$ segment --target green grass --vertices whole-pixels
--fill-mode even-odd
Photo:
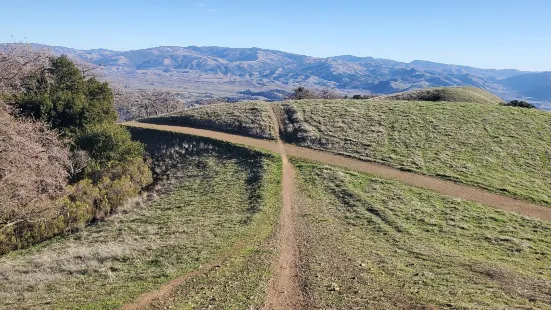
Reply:
[[[256,101],[231,104],[216,104],[193,108],[157,117],[146,118],[139,120],[141,122],[166,125],[187,126],[221,131],[259,138],[266,139],[275,139],[275,128],[271,120],[269,112],[269,107],[267,103]]]
[[[551,206],[551,114],[543,111],[472,103],[455,103],[391,101],[321,100],[291,101],[282,104],[286,116],[284,136],[286,140],[304,146],[382,163],[402,169],[453,180],[543,204]]]
[[[173,191],[142,207],[86,228],[80,232],[57,238],[26,250],[17,251],[0,258],[0,309],[115,309],[132,300],[141,293],[153,290],[170,280],[195,270],[224,253],[229,253],[229,260],[220,268],[207,275],[210,293],[186,295],[170,299],[177,304],[212,304],[222,308],[243,308],[262,305],[275,251],[268,244],[277,219],[281,202],[280,191],[281,164],[278,156],[237,148],[236,154],[246,154],[242,157],[216,153],[216,146],[205,140],[201,145],[203,151],[188,152],[176,147],[164,153],[186,158],[177,162],[179,173],[171,175],[179,181],[172,183]],[[239,286],[232,285],[238,278]],[[159,133],[159,141],[165,138]]]
[[[420,101],[436,101],[459,102],[465,102],[487,104],[499,104],[503,102],[502,99],[482,89],[474,87],[438,87],[436,88],[429,88],[399,93],[385,96],[377,97],[370,99],[375,101],[384,100],[397,100]]]
[[[484,206],[447,197],[428,191],[410,187],[396,182],[325,166],[321,166],[292,159],[296,166],[300,192],[304,199],[300,222],[305,239],[301,250],[305,259],[303,263],[304,285],[316,309],[428,309],[551,309],[551,224],[497,211]]]

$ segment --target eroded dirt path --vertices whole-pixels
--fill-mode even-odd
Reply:
[[[206,275],[214,269],[224,264],[230,257],[232,253],[241,249],[245,245],[238,243],[232,247],[230,252],[222,254],[214,260],[203,265],[198,269],[166,283],[157,289],[152,291],[146,292],[140,295],[131,303],[126,304],[121,308],[124,310],[140,310],[156,308],[155,303],[170,297],[174,290],[188,281],[194,278]]]
[[[387,179],[396,180],[409,185],[434,191],[446,195],[482,204],[491,207],[520,214],[530,217],[545,220],[551,220],[551,208],[546,207],[489,192],[479,188],[460,184],[432,177],[404,171],[380,164],[358,160],[351,158],[326,152],[288,144],[283,145],[282,141],[275,142],[213,131],[182,127],[131,122],[124,125],[160,130],[176,132],[211,138],[229,142],[264,149],[281,154],[280,148],[283,146],[283,151],[286,155],[349,169],[370,174]]]
[[[305,302],[299,282],[298,261],[299,252],[297,239],[296,224],[297,211],[293,203],[294,199],[295,184],[294,183],[295,172],[287,157],[284,145],[278,137],[277,144],[278,152],[282,158],[283,166],[282,188],[283,204],[280,218],[279,237],[278,241],[279,245],[280,255],[272,278],[269,284],[268,289],[265,309],[306,309]],[[277,117],[273,109],[270,109],[271,116],[273,121],[276,126],[276,136],[279,137],[279,134]]]

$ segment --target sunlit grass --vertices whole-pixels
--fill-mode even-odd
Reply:
[[[217,156],[210,151],[189,156],[182,162],[177,184],[170,193],[161,195],[158,199],[136,210],[115,216],[103,223],[91,226],[75,234],[57,238],[26,250],[14,252],[0,259],[0,308],[7,309],[37,308],[68,309],[114,309],[134,299],[141,293],[156,289],[160,285],[191,271],[229,251],[230,261],[224,268],[235,275],[231,277],[214,277],[213,290],[208,296],[198,293],[189,296],[197,303],[206,304],[213,303],[222,307],[239,305],[245,307],[263,303],[266,282],[269,276],[273,249],[266,245],[276,223],[280,204],[280,160],[277,156],[262,153],[244,158],[228,156]],[[238,293],[226,288],[236,278],[241,278],[241,287],[234,288]],[[221,295],[216,304],[209,298]],[[253,270],[249,273],[241,273],[242,270]],[[244,247],[234,247],[241,243]]]
[[[459,182],[479,186],[487,189],[543,204],[551,205],[551,113],[527,109],[469,103],[389,101],[323,100],[303,101],[293,101],[282,104],[286,117],[285,136],[288,141],[301,145],[386,164],[402,169],[453,180]]]
[[[523,308],[551,309],[551,224],[497,211],[480,205],[450,198],[428,191],[410,187],[397,182],[378,179],[371,176],[294,160],[305,205],[301,218],[306,238],[304,242],[306,285],[316,308],[346,309],[357,308],[382,309],[426,309],[432,307],[442,309],[516,309]]]

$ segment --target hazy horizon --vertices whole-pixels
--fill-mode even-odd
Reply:
[[[3,9],[9,13],[0,20],[0,42],[23,41],[82,49],[103,48],[113,50],[133,50],[159,46],[204,46],[241,47],[252,46],[318,57],[341,55],[382,58],[405,62],[420,60],[482,68],[505,69],[513,68],[525,71],[551,71],[551,59],[547,51],[551,50],[551,21],[547,15],[551,8],[551,2],[540,0],[530,0],[515,2],[467,0],[456,2],[430,0],[413,2],[402,0],[392,2],[348,0],[322,2],[307,0],[298,3],[288,0],[274,2],[242,0],[229,2],[218,0],[175,1],[167,0],[152,4],[146,1],[118,2],[103,0],[83,3],[65,0],[42,1],[30,0],[23,3],[10,2],[3,4]]]
[[[255,48],[265,50],[272,50],[292,54],[317,58],[328,58],[344,56],[349,56],[363,58],[370,58],[395,61],[408,64],[415,61],[420,61],[448,65],[471,67],[479,69],[494,70],[515,70],[527,72],[551,72],[551,70],[542,70],[538,71],[532,70],[524,70],[516,68],[497,68],[477,67],[463,64],[451,63],[446,63],[435,61],[428,59],[416,59],[405,61],[381,57],[376,57],[368,55],[363,55],[345,54],[326,56],[316,56],[291,52],[284,50],[265,48],[257,46],[243,47],[234,47],[215,45],[186,45],[188,46],[168,45],[153,46],[134,49],[118,50],[101,47],[88,48],[84,49],[68,46],[47,44],[36,42],[23,42],[32,45],[39,45],[53,47],[66,48],[83,51],[106,50],[114,52],[125,52],[143,50],[167,47],[176,47],[180,48],[197,47],[227,48],[238,49],[251,49]]]

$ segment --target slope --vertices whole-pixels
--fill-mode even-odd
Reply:
[[[133,136],[145,142],[152,153],[157,183],[161,188],[159,198],[140,208],[136,208],[74,234],[57,238],[26,250],[17,251],[0,258],[0,309],[116,309],[147,292],[156,291],[152,298],[141,298],[139,309],[180,305],[189,307],[244,308],[264,303],[274,252],[269,242],[279,215],[281,200],[280,157],[211,140],[168,133],[134,129]],[[164,284],[175,279],[181,279],[168,288]],[[200,288],[206,286],[210,288],[208,292]],[[155,297],[167,297],[161,301]]]
[[[299,187],[298,192],[304,199],[298,222],[304,239],[301,245],[306,294],[313,309],[551,309],[551,269],[548,264],[551,253],[551,224],[497,211],[484,206],[447,197],[431,192],[371,176],[297,160],[292,160],[296,168]]]
[[[386,96],[376,97],[370,100],[396,100],[419,101],[428,101],[437,102],[441,101],[454,102],[466,102],[486,104],[498,104],[504,101],[503,100],[487,91],[474,87],[440,87],[438,88],[429,88],[399,93]]]
[[[141,119],[138,122],[164,125],[185,126],[211,129],[253,137],[265,139],[275,139],[275,130],[270,118],[268,107],[264,102],[245,102],[244,103],[228,104],[216,104],[198,107],[160,116]]]
[[[446,104],[435,102],[382,101],[310,100],[285,102],[281,106],[285,116],[285,129],[284,136],[287,142],[311,148],[324,150],[369,161],[373,161],[398,168],[480,187],[497,192],[551,206],[551,114],[541,111],[472,103],[462,103]]]

